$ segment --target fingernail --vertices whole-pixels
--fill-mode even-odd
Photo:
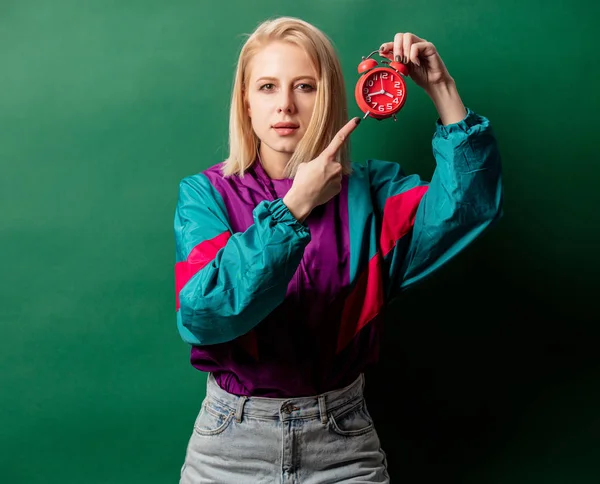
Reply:
[[[383,44],[380,48],[381,53],[382,52],[386,52],[384,51],[386,50],[384,45]]]
[[[361,118],[360,117],[356,117],[358,118],[355,118],[355,122],[357,125],[361,122]]]
[[[398,55],[395,56],[395,61],[398,62],[402,61],[401,60],[400,56]]]

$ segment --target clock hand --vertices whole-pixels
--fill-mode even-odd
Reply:
[[[384,94],[389,97],[392,98],[393,98],[395,97],[391,94],[387,92],[383,91],[382,94]]]

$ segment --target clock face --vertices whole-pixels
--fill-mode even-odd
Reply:
[[[355,95],[360,108],[374,117],[383,118],[393,115],[402,107],[405,101],[406,87],[405,83],[400,74],[391,68],[383,67],[374,69],[362,77],[357,84]]]

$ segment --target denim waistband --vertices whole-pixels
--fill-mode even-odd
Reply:
[[[221,388],[217,383],[212,373],[208,373],[206,394],[207,400],[213,399],[235,412],[236,421],[241,421],[244,415],[262,419],[275,420],[311,419],[319,418],[323,423],[327,423],[327,413],[352,405],[363,398],[364,383],[364,375],[360,374],[354,382],[343,388],[312,396],[293,398],[250,397],[233,395]]]

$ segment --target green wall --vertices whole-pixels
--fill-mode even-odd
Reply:
[[[360,115],[352,97],[358,61],[398,31],[411,31],[437,44],[466,104],[492,119],[504,160],[505,214],[500,224],[429,281],[404,296],[392,308],[380,371],[367,380],[370,402],[396,483],[583,484],[600,482],[600,359],[597,348],[599,215],[598,97],[597,2],[550,0],[376,2],[364,0],[292,1],[106,0],[3,0],[0,4],[0,271],[0,481],[7,484],[143,484],[177,482],[185,447],[202,398],[205,377],[188,366],[189,350],[175,331],[172,221],[179,180],[226,157],[228,101],[234,64],[245,33],[265,17],[281,14],[300,16],[326,30],[340,50],[352,115]],[[436,114],[430,100],[409,80],[407,103],[397,123],[366,120],[352,136],[353,159],[360,161],[368,157],[399,161],[407,170],[429,177],[434,169],[430,143]],[[398,390],[398,400],[391,400],[389,387]]]

